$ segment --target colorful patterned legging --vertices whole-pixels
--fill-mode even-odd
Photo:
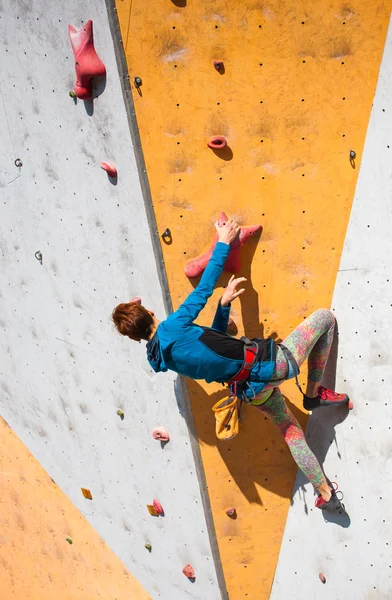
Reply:
[[[265,414],[269,416],[278,427],[283,435],[294,459],[300,469],[316,488],[322,485],[326,480],[317,458],[307,445],[302,428],[287,406],[280,391],[279,386],[286,378],[288,369],[286,360],[280,347],[277,354],[276,367],[271,383],[263,389],[263,395],[273,387],[274,391],[265,403],[257,407]],[[282,343],[292,352],[299,366],[308,358],[308,379],[314,383],[321,382],[322,377],[330,351],[336,322],[333,313],[326,309],[320,309],[315,312],[294,330]]]

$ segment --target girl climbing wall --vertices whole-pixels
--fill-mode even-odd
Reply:
[[[114,309],[112,317],[119,333],[137,341],[147,340],[147,358],[155,372],[163,372],[169,369],[187,377],[234,385],[238,382],[241,393],[249,403],[267,415],[276,423],[286,442],[297,465],[318,491],[316,506],[323,510],[339,510],[344,508],[336,494],[336,489],[325,476],[316,457],[307,445],[302,428],[287,406],[278,386],[285,380],[296,377],[303,362],[308,358],[308,378],[306,392],[302,397],[305,410],[348,404],[350,400],[346,394],[339,394],[320,385],[330,351],[336,322],[332,312],[320,308],[302,323],[280,344],[276,344],[273,339],[257,339],[252,342],[245,339],[237,339],[226,334],[231,302],[246,290],[237,288],[246,279],[232,277],[221,298],[211,327],[198,326],[194,322],[212,294],[230,251],[230,244],[239,236],[240,228],[232,219],[223,224],[215,223],[219,238],[212,256],[197,287],[178,309],[161,322],[156,319],[153,313],[142,306],[139,298],[119,305]]]

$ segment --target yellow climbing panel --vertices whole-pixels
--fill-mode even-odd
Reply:
[[[245,225],[263,224],[261,239],[250,241],[242,250],[242,275],[248,276],[247,293],[233,307],[233,316],[240,334],[284,337],[317,307],[329,307],[353,198],[389,17],[391,0],[336,1],[218,0],[116,0],[133,93],[136,112],[159,231],[171,230],[171,243],[161,242],[174,308],[193,290],[183,271],[186,263],[207,248],[214,234],[213,224],[222,209]],[[211,407],[222,395],[222,387],[188,382],[227,587],[231,600],[268,598],[277,561],[296,469],[280,434],[255,408],[245,406],[239,436],[228,443],[216,441]],[[282,388],[294,413],[305,426],[298,392],[291,382]],[[226,136],[229,148],[222,152],[207,148],[209,137]],[[221,287],[199,320],[210,324]],[[237,519],[230,519],[225,512],[231,505],[237,508]],[[133,85],[134,76],[143,79],[138,90]],[[224,69],[217,70],[212,61],[223,61]],[[350,149],[356,152],[357,159],[350,163]],[[228,280],[223,275],[220,286]]]

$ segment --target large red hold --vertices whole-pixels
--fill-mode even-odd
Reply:
[[[248,240],[253,234],[261,230],[261,225],[254,225],[256,226],[241,227],[240,232],[236,239],[231,244],[231,248],[228,257],[224,266],[224,271],[231,273],[239,273],[240,269],[240,249]],[[185,266],[185,275],[189,278],[195,278],[201,275],[208,263],[218,240],[218,235],[216,235],[211,246],[206,253],[191,261]],[[227,221],[227,215],[223,212],[221,212],[218,223],[223,224]]]
[[[103,76],[107,73],[105,66],[98,56],[94,48],[93,33],[93,23],[91,19],[78,31],[71,25],[67,26],[71,43],[75,58],[76,81],[74,91],[77,97],[84,100],[92,97],[92,80],[94,77]]]

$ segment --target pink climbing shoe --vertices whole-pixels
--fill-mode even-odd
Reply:
[[[67,26],[71,43],[75,58],[76,82],[74,89],[76,96],[81,99],[88,99],[92,97],[92,78],[106,75],[106,70],[105,66],[98,56],[94,48],[93,33],[93,24],[90,19],[78,32],[72,25]]]
[[[344,505],[341,501],[337,496],[338,486],[335,482],[328,482],[332,493],[331,497],[329,501],[325,501],[319,493],[315,501],[315,506],[320,509],[324,511],[328,511],[330,512],[342,510],[344,511],[345,509]],[[338,492],[342,495],[343,500],[343,496],[342,492]]]
[[[314,398],[310,398],[304,394],[303,403],[304,408],[309,411],[316,409],[314,408],[336,406],[347,404],[350,411],[353,407],[352,403],[351,403],[347,394],[340,394],[326,388],[320,386],[318,391],[318,395]]]

